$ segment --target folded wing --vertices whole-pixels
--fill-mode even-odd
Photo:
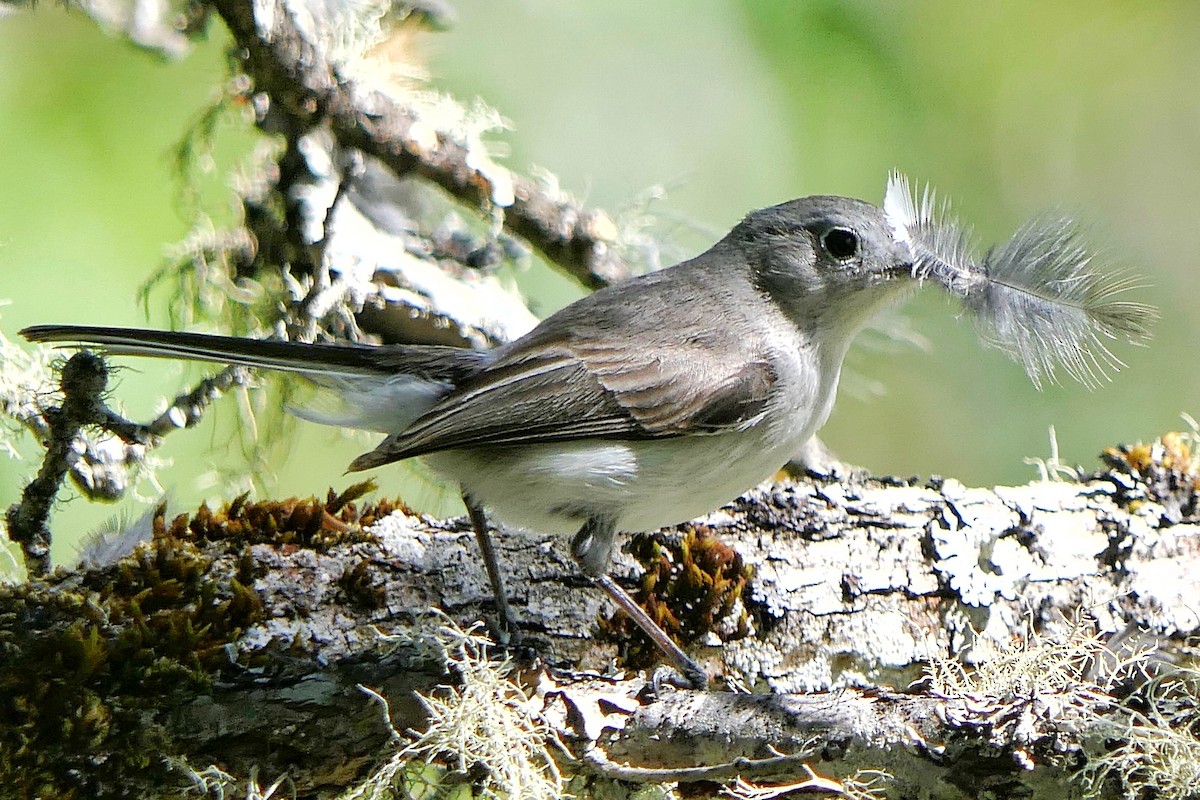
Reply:
[[[587,439],[639,440],[724,432],[752,425],[764,416],[777,380],[766,358],[720,360],[701,346],[676,345],[656,351],[636,351],[592,342],[512,351],[451,393],[401,433],[388,437],[379,447],[355,460],[350,469],[359,470],[442,450],[532,444]]]

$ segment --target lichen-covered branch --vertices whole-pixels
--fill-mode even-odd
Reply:
[[[1159,452],[1111,451],[1114,468],[1087,481],[984,490],[954,484],[795,482],[764,488],[697,523],[630,542],[617,567],[637,595],[725,685],[712,693],[681,691],[649,683],[645,653],[571,564],[560,542],[511,530],[497,540],[526,645],[512,674],[571,754],[559,766],[578,780],[736,782],[744,797],[816,778],[851,785],[872,770],[889,772],[891,797],[973,797],[981,773],[994,796],[1060,796],[1077,769],[1114,754],[1132,715],[1122,698],[1163,671],[1200,627],[1192,599],[1200,592],[1200,537],[1194,483]],[[0,592],[0,737],[0,786],[49,786],[105,798],[128,786],[179,787],[179,764],[270,781],[286,773],[304,798],[363,777],[395,752],[394,732],[423,728],[429,709],[410,694],[467,679],[462,668],[447,668],[435,607],[464,627],[490,614],[489,584],[466,523],[413,517],[391,503],[354,508],[358,489],[326,500],[249,504],[157,521],[155,539],[119,563]],[[1111,770],[1098,769],[1100,797],[1121,796]],[[391,727],[359,683],[377,691],[390,707]]]
[[[232,386],[245,382],[248,372],[242,367],[230,367],[175,398],[168,408],[147,424],[132,422],[110,409],[104,399],[109,367],[102,357],[83,350],[65,361],[60,382],[61,402],[53,406],[31,395],[5,406],[5,410],[42,441],[47,450],[37,476],[25,486],[20,500],[7,510],[5,520],[8,537],[22,546],[29,575],[45,575],[51,570],[49,516],[53,504],[68,474],[83,494],[90,499],[113,500],[125,494],[138,470],[145,467],[147,453],[166,432],[195,425],[209,405]]]
[[[107,386],[108,372],[104,360],[85,352],[77,354],[67,361],[62,370],[60,386],[63,398],[62,404],[48,408],[43,411],[48,437],[48,448],[38,475],[25,486],[19,502],[10,506],[4,517],[9,538],[21,546],[27,571],[32,575],[45,576],[51,569],[50,551],[51,535],[47,522],[51,508],[61,485],[77,456],[73,446],[83,427],[97,422],[102,406],[101,397]]]
[[[272,105],[279,105],[301,128],[328,120],[338,142],[379,160],[399,176],[416,173],[476,209],[500,208],[506,227],[529,242],[555,264],[589,288],[599,288],[629,275],[615,249],[617,230],[610,218],[601,211],[584,209],[580,204],[534,180],[514,175],[499,167],[485,168],[486,154],[472,151],[448,131],[436,128],[386,94],[364,90],[338,73],[318,47],[298,29],[290,8],[281,0],[256,4],[235,0],[214,0],[211,4],[232,33],[243,68]]]

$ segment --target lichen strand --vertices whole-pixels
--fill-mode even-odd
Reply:
[[[255,572],[252,559],[235,558],[235,569],[214,569],[213,559],[222,554],[249,554],[249,545],[263,543],[324,549],[336,544],[367,539],[361,528],[402,505],[386,500],[357,510],[352,503],[373,487],[361,483],[322,501],[314,499],[248,503],[243,496],[216,513],[205,507],[167,522],[161,509],[154,521],[154,538],[117,563],[91,572],[61,572],[44,582],[0,587],[0,797],[102,798],[124,796],[128,786],[144,781],[171,781],[164,757],[175,751],[164,729],[154,723],[149,711],[168,707],[161,696],[179,689],[204,690],[229,662],[229,644],[264,616],[262,601],[251,587]],[[370,576],[358,575],[357,595],[365,603]]]
[[[744,563],[740,555],[703,525],[688,525],[679,535],[639,534],[631,538],[627,549],[645,570],[635,598],[665,631],[685,647],[715,634],[723,641],[733,641],[749,634],[748,617],[741,601],[743,592],[753,573],[753,568]],[[659,659],[657,648],[626,616],[618,613],[599,622],[601,635],[622,643],[623,657],[631,667],[644,668]]]
[[[1149,444],[1120,445],[1106,448],[1100,455],[1110,471],[1100,476],[1113,482],[1116,488],[1113,500],[1131,511],[1135,511],[1147,501],[1161,504],[1170,523],[1200,519],[1200,453],[1196,453],[1198,432],[1192,431],[1187,433],[1168,432]]]

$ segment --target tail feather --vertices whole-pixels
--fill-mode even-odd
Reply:
[[[97,345],[111,354],[183,359],[232,364],[317,376],[351,376],[387,377],[404,374],[416,378],[455,385],[483,368],[493,358],[488,351],[433,345],[391,345],[378,347],[365,345],[274,341],[195,333],[112,327],[57,325],[42,325],[24,329],[19,333],[30,342],[62,343],[68,346]]]

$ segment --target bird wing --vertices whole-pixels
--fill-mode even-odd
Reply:
[[[713,433],[750,426],[764,415],[777,378],[766,358],[730,358],[729,352],[714,352],[699,342],[673,342],[671,346],[633,350],[614,342],[590,341],[544,345],[535,340],[527,347],[514,349],[453,391],[403,431],[387,438],[379,447],[355,460],[350,469],[355,471],[441,450],[595,439],[640,440]]]

